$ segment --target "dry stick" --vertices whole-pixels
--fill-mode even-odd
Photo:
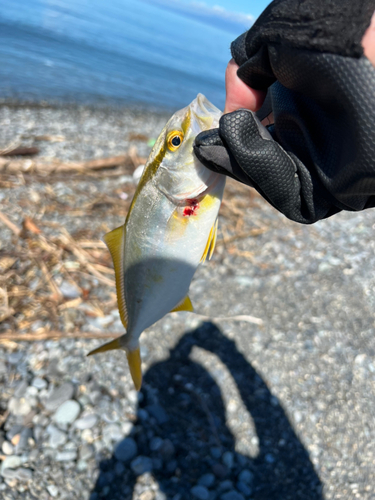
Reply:
[[[242,321],[247,322],[252,324],[256,324],[261,326],[265,323],[264,322],[261,318],[254,317],[249,315],[238,315],[234,316],[218,317],[213,318],[210,316],[206,316],[198,314],[197,315],[200,319],[204,320],[215,321]]]
[[[0,172],[3,173],[13,174],[19,172],[32,172],[45,174],[54,173],[62,173],[75,171],[96,170],[117,167],[122,165],[130,161],[134,164],[135,160],[140,163],[144,162],[146,159],[134,155],[133,151],[131,155],[128,154],[93,160],[74,162],[63,162],[58,160],[52,161],[48,161],[40,159],[36,160],[26,159],[28,160],[11,160],[4,158],[0,158]]]
[[[33,341],[37,341],[55,339],[67,338],[90,339],[102,339],[113,338],[122,334],[120,332],[112,333],[107,333],[103,332],[99,333],[77,331],[73,332],[51,331],[45,332],[28,334],[28,333],[9,332],[0,333],[0,340],[24,341],[28,342]]]
[[[12,223],[6,215],[1,212],[0,213],[0,221],[1,221],[17,236],[19,236],[21,232],[21,228],[20,230],[16,225]]]
[[[35,265],[40,267],[41,270],[48,284],[53,295],[57,297],[59,301],[63,299],[63,296],[60,290],[54,281],[47,267],[43,261],[34,261]]]

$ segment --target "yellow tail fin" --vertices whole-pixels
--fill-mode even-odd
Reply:
[[[177,306],[170,311],[171,312],[185,311],[194,312],[194,309],[190,298],[188,297],[190,296],[186,296]]]

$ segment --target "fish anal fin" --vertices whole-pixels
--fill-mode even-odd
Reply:
[[[138,391],[141,389],[142,381],[142,375],[141,362],[140,349],[139,347],[134,350],[127,352],[127,357],[129,368],[134,385],[136,390]]]
[[[214,226],[215,225],[213,225],[210,231],[206,245],[206,246],[200,261],[202,263],[204,263],[207,257],[208,253],[210,249],[213,234]]]
[[[98,348],[91,351],[86,355],[89,356],[111,350],[122,349],[122,347],[120,343],[120,337],[119,337],[108,343],[104,344]]]
[[[190,296],[186,296],[177,306],[170,311],[171,312],[185,311],[194,312],[194,309],[190,298],[188,297]]]
[[[114,266],[116,285],[117,301],[121,320],[126,330],[127,329],[128,317],[127,308],[125,298],[124,274],[123,265],[125,242],[125,230],[124,226],[121,226],[104,235],[104,240],[111,254]]]

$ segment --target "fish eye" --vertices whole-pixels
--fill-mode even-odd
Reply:
[[[168,149],[173,152],[177,150],[182,143],[184,137],[181,131],[173,131],[168,134],[167,141]]]

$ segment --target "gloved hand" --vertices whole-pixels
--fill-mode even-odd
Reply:
[[[233,42],[231,47],[232,55],[239,68],[237,74],[250,88],[268,91],[275,124],[266,129],[251,110],[240,109],[221,117],[219,128],[199,134],[195,142],[194,151],[199,160],[210,169],[230,176],[257,189],[272,205],[289,218],[300,223],[312,223],[343,210],[359,210],[375,206],[375,68],[363,54],[361,40],[370,23],[375,7],[375,0],[303,0],[274,0],[262,14],[251,29]]]

